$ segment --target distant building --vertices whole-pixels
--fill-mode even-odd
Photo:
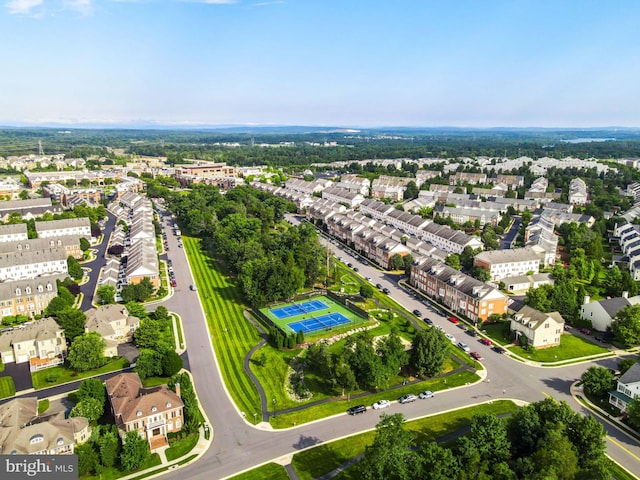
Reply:
[[[524,248],[505,250],[494,250],[481,252],[474,257],[473,265],[484,268],[490,271],[492,281],[500,281],[505,278],[510,277],[529,274],[531,271],[533,275],[539,273],[540,261],[540,256],[531,249],[526,247]]]

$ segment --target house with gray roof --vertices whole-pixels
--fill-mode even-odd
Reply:
[[[62,364],[67,349],[64,331],[52,317],[42,318],[0,334],[0,359],[4,363],[24,363],[29,362],[31,371],[35,371],[52,366]]]
[[[41,216],[46,213],[56,214],[62,212],[62,207],[58,205],[53,206],[50,198],[35,198],[35,199],[0,201],[0,219],[5,222],[11,213],[19,213],[23,219],[32,219]]]
[[[67,254],[64,248],[47,248],[49,249],[30,251],[22,251],[6,255],[0,256],[0,282],[13,281],[31,279],[41,276],[54,275],[66,275],[68,271],[67,262]]]
[[[527,344],[537,349],[551,347],[559,345],[561,336],[564,331],[564,320],[558,312],[544,313],[538,310],[528,306],[524,306],[510,318],[510,330],[515,333],[517,341],[521,344]]]
[[[618,379],[616,390],[609,392],[609,403],[615,407],[620,409],[621,413],[625,413],[628,403],[640,394],[640,363],[636,363]]]
[[[35,224],[36,231],[39,238],[48,238],[55,237],[55,238],[67,235],[73,235],[86,238],[87,239],[91,239],[91,227],[89,218],[83,217],[78,218],[74,218],[46,221],[36,221]]]
[[[610,327],[613,320],[621,310],[631,305],[635,305],[640,303],[640,295],[632,297],[628,297],[625,291],[622,297],[617,297],[591,302],[589,296],[585,296],[580,315],[584,319],[590,321],[593,329],[604,332]]]
[[[20,224],[16,224],[0,225],[0,243],[7,242],[12,242],[26,240],[28,240],[27,225],[21,222]]]
[[[474,257],[473,265],[489,270],[491,276],[490,279],[497,282],[509,277],[529,274],[531,271],[533,275],[539,273],[540,261],[540,256],[529,247],[517,248],[519,249],[485,251],[481,252]]]

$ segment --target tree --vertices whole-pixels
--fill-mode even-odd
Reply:
[[[117,432],[117,428],[111,428],[103,432],[100,442],[100,457],[102,465],[107,468],[113,467],[117,461],[120,451],[120,440]]]
[[[122,467],[128,471],[136,470],[148,457],[150,453],[149,445],[146,439],[140,437],[137,431],[128,431],[123,440],[123,444],[120,458]]]
[[[405,275],[410,276],[412,267],[415,260],[412,254],[408,253],[403,258],[404,267]]]
[[[459,255],[455,253],[450,253],[445,259],[445,264],[457,270],[461,270],[462,266],[460,262],[460,257]]]
[[[404,268],[404,262],[403,257],[399,254],[396,253],[391,257],[389,265],[389,269],[392,270],[399,270]]]
[[[74,417],[82,417],[87,418],[90,422],[98,420],[104,414],[104,403],[97,399],[89,397],[77,403],[72,409],[69,416]]]
[[[68,273],[73,279],[78,280],[84,276],[84,272],[77,259],[72,256],[68,256],[67,261]]]
[[[374,290],[372,286],[368,284],[362,284],[360,287],[360,292],[359,290],[360,295],[364,298],[369,298],[373,297],[374,293]]]
[[[582,384],[586,393],[595,396],[599,397],[607,393],[613,389],[614,385],[614,375],[609,369],[597,366],[591,366],[581,375]]]
[[[618,362],[618,370],[620,371],[620,375],[622,375],[627,371],[634,365],[638,362],[633,358],[624,358]]]
[[[77,445],[74,449],[74,453],[78,455],[78,471],[79,475],[89,475],[101,472],[102,468],[98,451],[97,453],[90,442],[85,444]]]
[[[447,354],[449,341],[442,332],[434,328],[419,331],[414,338],[410,355],[410,365],[415,369],[417,374],[431,376],[437,375],[442,370]]]
[[[148,316],[148,312],[146,310],[145,306],[138,302],[132,301],[133,302],[128,302],[124,305],[129,313],[129,315],[134,316],[140,319],[146,318]]]
[[[415,181],[411,180],[413,181],[409,181],[406,187],[404,194],[404,198],[405,200],[418,198],[419,193],[419,189],[416,184]]]
[[[326,377],[331,377],[333,366],[332,358],[327,345],[324,343],[312,343],[307,349],[305,359],[305,367],[311,372],[319,373]]]
[[[62,311],[58,312],[56,320],[63,330],[64,330],[67,341],[72,342],[76,337],[83,336],[86,318],[85,313],[78,309],[70,307],[66,307]]]
[[[106,391],[105,386],[101,380],[97,378],[91,378],[83,380],[80,384],[79,389],[75,393],[75,397],[78,402],[82,401],[88,398],[92,398],[98,400],[103,407],[106,402]]]
[[[491,278],[491,274],[489,270],[483,267],[478,266],[474,266],[471,270],[471,276],[483,282],[488,282]]]
[[[164,375],[170,377],[178,373],[182,369],[183,365],[183,359],[173,350],[167,350],[162,357],[161,366],[162,364],[162,370]]]
[[[19,198],[22,200],[26,200],[30,198],[30,195],[28,190],[21,190],[19,194]]]
[[[619,311],[614,319],[613,319],[611,327],[615,337],[626,345],[637,345],[640,341],[640,305],[630,305]]]
[[[150,318],[146,318],[141,321],[139,326],[134,333],[134,339],[137,345],[141,348],[147,348],[156,349],[161,339],[160,337],[162,329],[159,322]]]
[[[163,371],[163,364],[162,366],[163,355],[156,351],[148,349],[140,350],[140,353],[136,361],[135,371],[142,379],[150,377],[162,375]]]
[[[80,247],[83,252],[85,252],[90,249],[91,246],[89,241],[85,238],[83,237],[81,237],[79,241]]]
[[[411,450],[413,435],[404,429],[405,419],[401,413],[390,415],[383,413],[380,421],[377,425],[375,437],[372,444],[366,447],[364,458],[358,465],[358,470],[361,478],[375,480],[381,479],[390,480],[402,480],[414,478],[414,467],[416,460],[416,454]]]
[[[398,335],[394,333],[390,333],[390,334],[379,339],[376,348],[376,352],[382,359],[383,364],[387,367],[390,373],[396,373],[400,371],[401,367],[407,363],[408,357],[403,344]]]
[[[617,297],[621,296],[622,292],[622,288],[623,282],[622,273],[617,265],[614,265],[607,269],[606,269],[604,278],[601,283],[602,288],[604,289],[605,295],[613,297]]]
[[[421,445],[418,455],[414,478],[419,478],[423,480],[448,480],[457,478],[460,467],[457,460],[449,448],[441,447],[437,442],[426,442]]]
[[[469,437],[482,459],[486,459],[493,463],[504,461],[510,458],[510,444],[505,423],[494,415],[490,414],[476,414],[472,419]]]
[[[348,364],[344,361],[340,361],[336,366],[335,371],[335,376],[337,383],[342,389],[342,396],[344,396],[345,391],[350,392],[357,388],[357,383],[355,375]]]
[[[486,224],[484,228],[481,236],[481,240],[484,245],[486,250],[496,250],[500,248],[500,245],[498,241],[498,238],[493,228],[490,224]]]
[[[96,332],[89,332],[74,339],[70,346],[67,359],[70,365],[73,369],[81,372],[101,367],[105,363],[104,350],[107,342]]]
[[[562,424],[558,424],[547,430],[541,442],[542,444],[533,455],[533,459],[538,478],[575,479],[578,468],[578,458],[576,449],[564,433]]]
[[[99,286],[96,291],[96,296],[98,297],[100,304],[104,305],[107,304],[111,304],[115,303],[115,297],[116,291],[113,285],[105,284]]]

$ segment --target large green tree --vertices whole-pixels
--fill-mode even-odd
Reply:
[[[104,403],[97,399],[89,397],[77,403],[72,409],[69,415],[72,417],[82,417],[87,418],[91,422],[98,420],[104,414]]]
[[[96,295],[99,301],[102,305],[115,303],[115,296],[116,292],[115,287],[111,285],[105,284],[98,287],[96,291]]]
[[[106,341],[96,332],[88,332],[83,335],[76,337],[71,344],[68,354],[67,360],[72,368],[80,372],[98,368],[105,364],[106,360],[104,356],[104,349],[106,345]]]
[[[582,384],[586,393],[599,397],[612,390],[615,383],[614,375],[608,368],[597,366],[591,366],[582,374],[581,378]]]
[[[84,276],[84,272],[77,259],[72,256],[68,256],[67,261],[68,273],[73,279],[78,280]]]
[[[416,333],[412,343],[412,348],[410,352],[410,364],[415,370],[418,375],[434,376],[441,372],[446,358],[450,342],[441,331],[434,328],[421,330]]]
[[[611,327],[616,338],[627,346],[632,345],[636,345],[640,343],[640,305],[630,305],[619,311],[614,319],[613,319]]]
[[[147,459],[150,454],[149,445],[146,439],[140,437],[137,431],[128,431],[123,439],[123,444],[120,456],[121,464],[124,469],[128,471],[136,470]]]
[[[78,309],[70,307],[66,307],[58,313],[56,318],[57,322],[65,332],[65,336],[69,342],[73,342],[76,337],[81,336],[84,332],[86,317],[85,313]]]

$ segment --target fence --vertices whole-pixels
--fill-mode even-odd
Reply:
[[[327,297],[339,303],[349,310],[358,315],[364,318],[369,318],[368,312],[357,306],[353,302],[347,298],[339,295],[331,291],[327,290],[325,294]]]

